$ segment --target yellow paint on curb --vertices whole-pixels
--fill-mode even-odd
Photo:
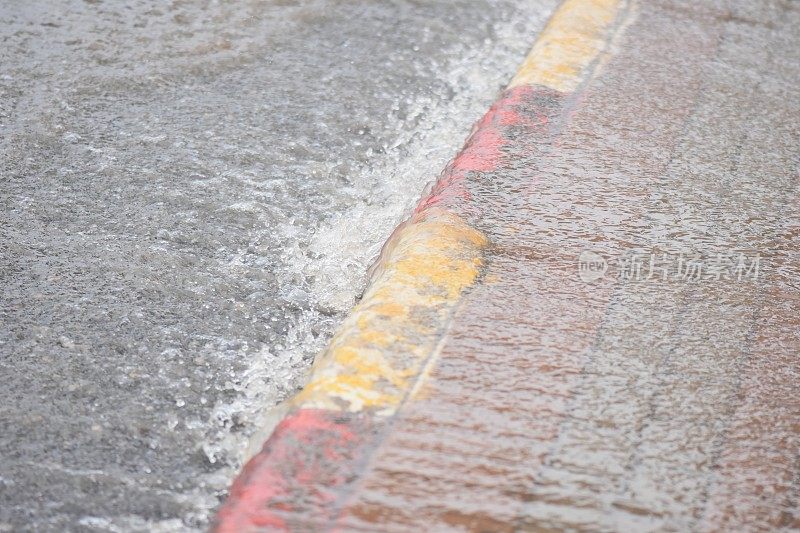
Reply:
[[[370,410],[379,415],[392,415],[406,398],[419,394],[438,359],[446,329],[464,290],[473,284],[479,275],[487,240],[483,234],[449,211],[432,208],[398,228],[387,243],[363,299],[341,326],[327,350],[315,361],[308,384],[291,402],[295,407],[346,411]],[[610,38],[609,33],[623,0],[565,0],[551,19],[509,87],[536,83],[565,93],[574,91],[587,76],[591,66],[605,50]]]
[[[450,316],[464,289],[473,284],[479,274],[486,238],[454,214],[440,210],[430,210],[423,218],[404,225],[391,238],[364,298],[342,325],[327,351],[316,360],[308,385],[293,401],[298,407],[354,411],[370,408],[381,414],[392,414],[414,386],[442,334]]]
[[[566,93],[573,92],[581,83],[587,70],[608,44],[608,33],[617,16],[622,0],[565,0],[550,20],[526,59],[509,85],[509,88],[525,85],[540,85]]]

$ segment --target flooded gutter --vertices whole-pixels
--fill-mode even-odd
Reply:
[[[596,75],[614,49],[614,41],[632,19],[632,4],[619,0],[565,0],[557,10],[506,90],[478,123],[459,154],[445,170],[430,194],[421,200],[412,217],[397,228],[384,247],[363,298],[341,326],[325,352],[316,361],[304,390],[276,411],[280,421],[259,452],[252,457],[232,485],[228,499],[219,512],[214,527],[219,532],[245,531],[262,528],[314,527],[335,522],[339,509],[344,505],[373,452],[391,431],[396,412],[424,391],[424,383],[435,365],[442,342],[465,292],[481,280],[486,252],[492,245],[475,223],[481,218],[482,206],[473,201],[464,179],[470,173],[497,170],[504,155],[503,148],[518,141],[507,136],[508,127],[539,116],[544,143],[554,132],[548,121],[553,105],[561,109],[576,98],[583,84]],[[523,105],[524,115],[516,112]]]

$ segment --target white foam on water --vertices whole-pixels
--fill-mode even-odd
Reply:
[[[451,6],[435,2],[370,3],[345,0],[189,2],[155,8],[150,0],[92,6],[76,0],[59,6],[36,0],[16,8],[5,33],[13,45],[2,51],[0,115],[13,108],[0,148],[20,157],[7,159],[22,179],[12,182],[16,239],[38,252],[29,256],[32,265],[44,244],[63,280],[34,281],[49,299],[40,307],[62,331],[50,331],[62,352],[84,347],[92,353],[83,375],[78,365],[62,366],[66,377],[84,385],[103,384],[108,401],[96,410],[75,402],[67,415],[45,405],[38,411],[83,451],[74,460],[102,482],[103,494],[72,509],[54,504],[72,496],[71,473],[59,471],[52,494],[42,499],[37,525],[79,522],[84,528],[113,531],[177,531],[205,527],[242,464],[266,437],[281,412],[274,407],[300,389],[310,366],[365,287],[367,269],[394,228],[408,215],[428,184],[434,181],[521,62],[558,0],[460,0]],[[19,312],[17,330],[45,357],[48,345],[37,338],[42,314]],[[85,415],[104,437],[102,447],[73,420]],[[29,277],[18,273],[14,292],[22,300],[28,298]],[[43,377],[27,394],[34,399],[49,384]],[[29,483],[23,468],[17,466],[15,483]],[[19,460],[40,463],[31,449]],[[94,503],[126,502],[107,510]],[[30,436],[33,443],[48,439],[43,432]]]
[[[518,11],[533,15],[525,20],[505,20],[493,27],[494,39],[486,39],[478,49],[457,45],[444,56],[457,59],[442,65],[441,75],[445,88],[402,103],[418,123],[412,128],[398,118],[396,140],[381,154],[375,154],[364,164],[354,166],[350,175],[352,206],[343,213],[335,213],[306,234],[290,221],[281,225],[279,231],[294,238],[282,254],[289,271],[278,274],[284,279],[282,290],[286,299],[309,300],[311,305],[294,319],[284,343],[250,356],[248,370],[237,388],[239,395],[233,402],[217,406],[209,422],[227,429],[233,422],[245,425],[247,437],[224,430],[202,446],[211,462],[224,455],[233,467],[216,473],[207,483],[224,492],[229,480],[268,435],[282,412],[273,408],[301,388],[313,357],[324,349],[338,324],[352,307],[364,288],[368,268],[395,227],[408,216],[425,189],[435,180],[447,163],[460,149],[472,126],[485,112],[513,74],[557,2],[524,2]],[[327,168],[335,168],[341,162],[333,161]]]

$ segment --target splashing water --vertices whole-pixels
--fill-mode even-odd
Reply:
[[[245,0],[229,3],[201,0],[166,5],[150,0],[52,3],[37,1],[0,6],[0,130],[0,175],[3,183],[0,264],[5,275],[0,337],[0,371],[4,427],[12,428],[0,439],[0,488],[15,487],[0,493],[0,528],[25,526],[62,530],[76,525],[103,530],[203,528],[246,455],[248,443],[257,442],[269,428],[268,411],[303,385],[304,373],[363,288],[366,270],[388,235],[447,162],[512,73],[557,2],[512,0],[376,4],[331,0],[306,2]]]

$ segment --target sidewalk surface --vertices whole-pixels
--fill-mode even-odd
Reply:
[[[791,1],[567,0],[555,15],[518,74],[412,217],[388,242],[366,295],[317,364],[308,384],[265,445],[240,475],[216,521],[219,531],[322,528],[371,531],[652,530],[770,530],[799,528],[800,448],[800,265],[800,207],[797,190],[800,158],[800,4]]]

